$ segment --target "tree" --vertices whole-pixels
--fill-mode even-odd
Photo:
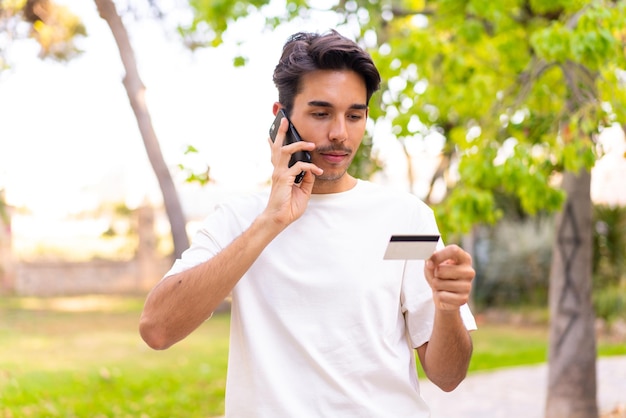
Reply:
[[[178,258],[189,245],[189,241],[186,231],[186,221],[177,191],[169,170],[161,152],[157,136],[152,124],[149,111],[144,97],[145,87],[139,75],[133,49],[130,43],[126,28],[116,9],[113,0],[95,0],[100,15],[108,24],[118,47],[126,73],[123,83],[136,118],[148,157],[157,178],[170,224],[174,248],[174,256]],[[0,28],[5,30],[6,43],[28,37],[35,38],[41,47],[40,57],[61,60],[68,60],[80,53],[74,42],[75,36],[86,35],[86,30],[80,19],[67,8],[48,0],[6,1],[0,1]],[[8,65],[3,58],[2,38],[0,38],[0,70]],[[23,22],[28,23],[23,30]]]
[[[186,221],[174,182],[162,154],[156,133],[152,124],[149,111],[145,99],[145,87],[139,75],[133,49],[125,26],[115,7],[113,0],[95,0],[100,15],[108,24],[115,39],[126,73],[123,81],[131,106],[136,117],[139,129],[151,164],[158,180],[164,201],[166,211],[170,224],[174,247],[174,257],[178,258],[189,245],[189,241],[186,231]]]
[[[591,230],[590,170],[601,150],[597,145],[598,134],[613,123],[626,123],[626,1],[582,0],[505,0],[497,2],[474,0],[444,0],[427,2],[423,0],[339,0],[326,10],[343,18],[343,32],[353,30],[356,39],[371,50],[385,81],[382,92],[371,105],[372,120],[391,120],[394,134],[401,141],[431,141],[435,135],[444,139],[438,167],[430,184],[444,184],[446,198],[435,203],[443,232],[452,236],[469,232],[474,224],[496,222],[504,213],[497,196],[513,198],[527,214],[559,211],[551,277],[551,324],[549,358],[549,382],[546,417],[597,417],[594,320],[591,304]],[[229,24],[266,5],[269,1],[212,2],[208,0],[190,2],[196,13],[193,21],[184,33],[198,43],[219,44]],[[306,18],[318,3],[304,0],[288,0],[282,14],[267,16],[268,28],[295,18]]]

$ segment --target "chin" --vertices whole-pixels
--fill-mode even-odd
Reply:
[[[320,176],[316,176],[316,181],[323,181],[334,182],[339,181],[344,178],[347,174],[347,170],[343,169],[345,170],[327,170],[331,172],[327,172],[326,169],[323,174]]]

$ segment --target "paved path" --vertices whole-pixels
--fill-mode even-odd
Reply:
[[[510,368],[498,371],[474,373],[468,377],[452,393],[445,393],[427,381],[421,381],[420,386],[424,398],[431,408],[433,418],[543,418],[545,403],[547,379],[547,366],[543,364],[538,366]],[[599,358],[597,364],[598,405],[601,413],[611,411],[620,405],[626,407],[626,356]]]

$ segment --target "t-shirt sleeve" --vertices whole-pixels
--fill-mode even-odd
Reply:
[[[215,238],[211,235],[210,230],[206,228],[206,220],[203,227],[195,233],[190,246],[187,250],[184,251],[180,258],[176,260],[168,272],[164,276],[164,278],[181,272],[187,270],[208,260],[218,253],[222,248]]]
[[[426,280],[423,271],[424,265],[424,261],[418,260],[406,260],[404,269],[405,268],[401,292],[401,301],[402,311],[405,318],[406,330],[409,338],[414,348],[421,346],[430,339],[434,323],[434,303],[432,297],[432,291]]]
[[[434,325],[434,316],[435,310],[432,295],[432,291],[423,273],[424,261],[419,261],[411,260],[406,262],[405,269],[405,274],[402,286],[401,298],[402,308],[405,319],[407,333],[413,347],[416,348],[429,341]],[[476,330],[477,326],[473,315],[469,306],[466,304],[460,307],[460,314],[467,330]]]
[[[416,348],[429,341],[433,330],[435,309],[432,292],[424,273],[424,260],[406,260],[405,265],[401,293],[401,305],[405,320],[408,337],[413,347]],[[431,210],[423,205],[418,212],[418,233],[439,233],[434,216]],[[477,329],[475,320],[467,303],[460,308],[460,313],[465,326],[469,330]],[[437,245],[437,250],[444,248],[444,244],[441,239]]]
[[[252,221],[258,214],[262,201],[255,195],[247,199],[243,197],[234,199],[218,204],[214,210],[207,216],[193,237],[190,247],[174,263],[170,270],[165,274],[163,278],[182,272],[206,261],[213,257],[221,251],[248,228]]]

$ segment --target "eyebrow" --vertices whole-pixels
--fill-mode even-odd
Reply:
[[[325,101],[314,100],[308,102],[308,105],[314,107],[332,107],[334,106],[330,103]],[[367,104],[362,104],[357,103],[350,105],[349,109],[362,110],[367,110]]]

